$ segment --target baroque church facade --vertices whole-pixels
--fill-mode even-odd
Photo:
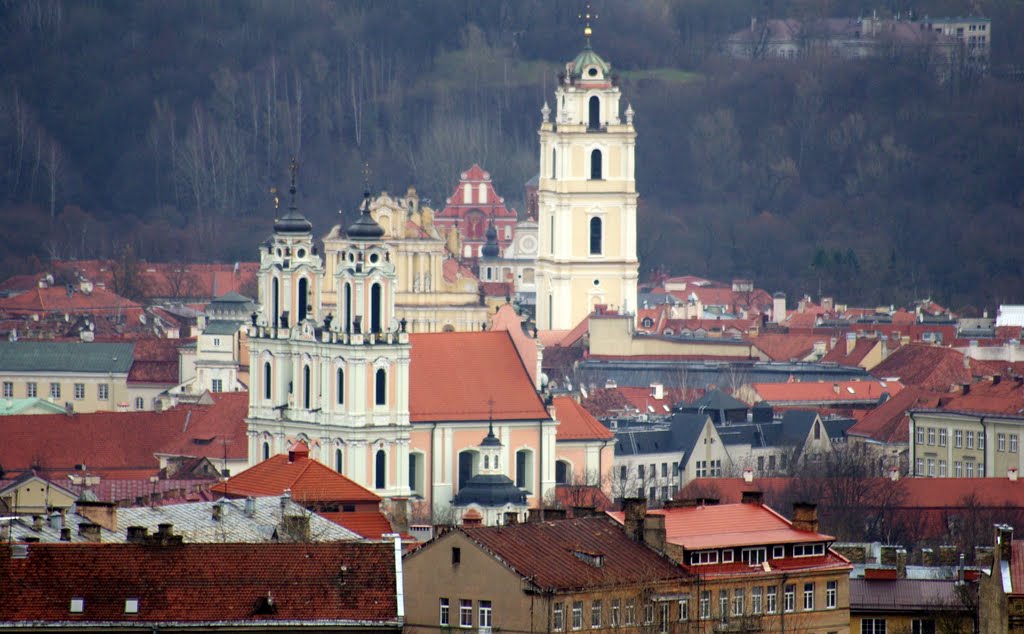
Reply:
[[[536,278],[537,325],[543,329],[572,329],[593,311],[595,305],[602,304],[625,313],[636,313],[638,272],[636,220],[638,194],[635,179],[635,145],[634,112],[630,105],[620,117],[621,94],[611,73],[611,66],[590,47],[588,30],[587,46],[566,67],[555,93],[555,110],[544,102],[540,130],[540,170],[537,188],[538,225],[540,240]]]

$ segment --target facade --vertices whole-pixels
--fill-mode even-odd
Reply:
[[[181,351],[183,373],[185,381],[168,391],[168,399],[171,403],[196,399],[205,392],[226,392],[247,391],[249,379],[249,360],[248,331],[245,327],[257,307],[254,301],[231,291],[209,303],[199,323],[199,335],[194,346]]]
[[[407,608],[406,631],[417,634],[469,627],[478,632],[567,632],[577,630],[622,631],[626,632],[683,631],[679,618],[679,602],[689,582],[681,567],[642,544],[632,540],[606,516],[589,518],[493,527],[465,527],[445,534],[404,557],[404,568]],[[666,629],[654,630],[655,623]]]
[[[489,173],[484,171],[479,165],[475,164],[460,174],[460,181],[451,196],[446,199],[444,208],[436,215],[435,222],[446,235],[457,229],[461,239],[460,249],[455,255],[459,258],[471,259],[480,257],[486,240],[486,232],[492,222],[496,229],[499,248],[503,251],[512,243],[518,217],[516,210],[507,208],[502,197],[495,190]]]
[[[1010,525],[996,525],[995,530],[992,573],[981,580],[979,611],[980,631],[995,634],[1019,634],[1024,631],[1024,570],[1021,563],[1024,558],[1024,543],[1013,540],[1014,529]]]
[[[897,578],[895,569],[868,569],[864,578],[850,579],[850,631],[873,634],[887,632],[905,632],[922,634],[948,632],[975,632],[977,596],[977,584],[962,580]],[[980,631],[989,632],[995,631],[986,629]]]
[[[634,110],[627,106],[624,118],[620,115],[620,91],[611,74],[611,66],[591,48],[589,43],[567,66],[555,94],[554,121],[549,105],[544,104],[540,129],[540,174],[538,184],[538,216],[539,248],[536,281],[537,325],[543,329],[571,329],[591,313],[596,305],[608,305],[625,314],[636,312],[638,267],[636,226],[637,198],[635,175],[635,147]]]
[[[370,216],[384,229],[383,240],[391,251],[398,284],[395,289],[395,319],[407,321],[407,332],[474,331],[487,320],[487,310],[480,300],[478,289],[479,283],[472,271],[458,262],[462,239],[457,225],[446,228],[429,206],[423,205],[414,188],[410,187],[403,197],[392,197],[385,191],[369,202]],[[346,239],[344,227],[336,224],[324,239],[325,263],[325,279],[334,280],[345,264],[341,255]],[[327,305],[336,305],[338,291],[333,283],[324,287],[321,300]]]

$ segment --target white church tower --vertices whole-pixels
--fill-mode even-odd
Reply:
[[[586,27],[587,45],[567,66],[555,94],[554,121],[548,103],[543,105],[540,131],[540,170],[538,188],[538,226],[540,242],[536,278],[537,326],[543,329],[572,329],[600,303],[629,314],[636,312],[638,271],[636,223],[637,197],[635,182],[635,133],[632,108],[627,105],[623,118],[620,114],[620,93],[609,64],[590,47],[590,26]]]

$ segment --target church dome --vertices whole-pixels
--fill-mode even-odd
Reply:
[[[481,251],[482,256],[488,258],[496,258],[499,254],[499,248],[497,240],[497,230],[492,217],[492,219],[485,233],[486,242]]]
[[[605,76],[611,71],[611,65],[601,58],[588,44],[575,58],[570,64],[570,72],[572,77],[585,79],[590,78],[601,78]]]
[[[369,205],[370,195],[369,191],[365,191],[358,218],[346,231],[347,238],[361,240],[372,240],[382,238],[385,232],[383,228],[371,217],[369,210]]]
[[[460,489],[454,501],[455,506],[463,507],[474,504],[487,508],[503,507],[508,504],[519,505],[526,505],[526,493],[517,487],[509,477],[501,474],[478,474],[469,479]]]
[[[274,227],[274,232],[278,234],[309,234],[312,230],[312,225],[296,208],[292,208],[282,217],[275,220]]]

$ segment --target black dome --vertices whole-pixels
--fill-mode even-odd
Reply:
[[[351,239],[367,240],[380,239],[384,234],[384,230],[372,217],[369,212],[369,203],[370,195],[369,191],[365,191],[363,200],[357,220],[346,230],[347,237]]]
[[[274,232],[279,234],[283,233],[294,234],[307,234],[312,232],[312,225],[297,209],[292,208],[282,217],[275,220],[274,227]]]
[[[490,225],[486,231],[486,243],[481,250],[482,257],[493,258],[498,257],[499,249],[497,241],[497,231],[492,218]]]
[[[496,474],[490,475],[478,474],[467,481],[465,485],[461,487],[454,501],[455,506],[467,506],[474,503],[484,507],[501,507],[507,504],[526,505],[526,493],[515,485],[511,479],[504,475]]]

